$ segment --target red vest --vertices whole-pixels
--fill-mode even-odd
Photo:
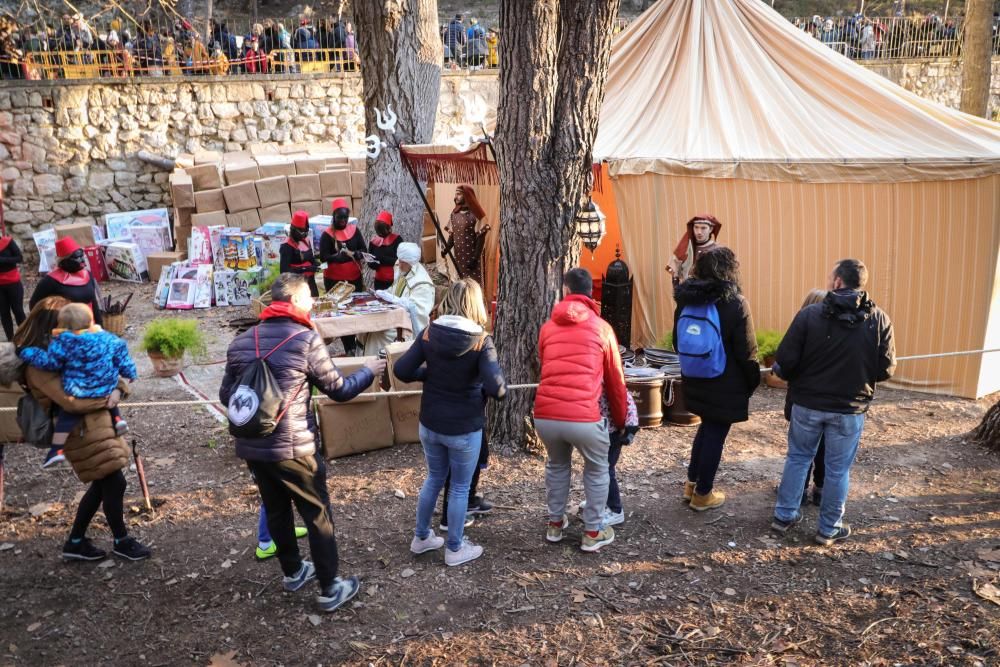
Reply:
[[[291,263],[290,267],[298,269],[308,267],[309,270],[302,272],[305,277],[310,278],[315,275],[315,271],[312,269],[313,265],[312,261],[305,261],[298,263]],[[285,244],[298,251],[305,253],[305,251],[311,251],[311,247],[308,243],[304,242],[297,243],[289,237],[285,243]],[[303,253],[302,258],[304,259],[305,255]]]
[[[394,266],[391,265],[385,266],[380,265],[374,272],[374,279],[383,282],[391,282],[394,278]],[[371,240],[371,244],[377,247],[390,246],[395,242],[399,235],[393,233],[384,238],[377,236]]]
[[[325,278],[332,280],[353,282],[361,278],[361,270],[357,262],[352,260],[351,262],[335,263],[329,260],[323,274]],[[332,225],[326,229],[324,233],[328,234],[341,243],[345,243],[354,237],[358,231],[356,224],[350,224],[343,230],[336,230]]]
[[[15,265],[13,268],[0,272],[0,285],[8,285],[18,283],[21,279],[19,268]],[[0,252],[6,249],[9,245],[12,239],[10,236],[0,238]]]

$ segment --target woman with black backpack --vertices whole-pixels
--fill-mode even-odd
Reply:
[[[747,421],[749,399],[760,382],[756,338],[748,303],[741,293],[739,266],[733,251],[725,247],[718,247],[701,254],[696,260],[693,277],[676,286],[673,336],[674,346],[680,357],[684,396],[688,409],[702,419],[694,438],[683,497],[696,512],[720,507],[725,501],[725,495],[713,488],[725,441],[733,423]]]

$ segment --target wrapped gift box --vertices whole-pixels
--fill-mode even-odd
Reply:
[[[148,267],[146,261],[137,244],[124,241],[104,241],[105,259],[110,277],[114,279],[132,282],[145,282],[148,278]]]
[[[99,245],[92,245],[83,248],[88,269],[97,282],[104,282],[110,280],[110,276],[103,250]]]

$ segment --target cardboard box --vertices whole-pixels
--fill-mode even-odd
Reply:
[[[100,246],[94,245],[83,248],[88,269],[97,282],[104,282],[110,280],[110,276],[107,266],[103,250]]]
[[[296,174],[318,174],[326,168],[326,158],[301,158],[295,160]]]
[[[22,437],[22,433],[17,423],[15,410],[6,412],[0,412],[0,443],[17,443]],[[10,385],[0,386],[0,407],[17,407],[20,398],[24,393],[19,384],[15,383]]]
[[[282,156],[276,156],[264,155],[256,158],[261,179],[277,176],[290,176],[296,174],[294,161]]]
[[[105,247],[105,258],[110,276],[113,279],[131,282],[145,282],[148,278],[148,270],[145,258],[142,254],[138,246],[134,243],[122,241],[109,241]]]
[[[177,168],[185,170],[195,165],[193,153],[179,153],[175,160],[175,164]]]
[[[422,254],[422,263],[429,263],[436,260],[437,254],[437,240],[436,236],[423,237],[421,242]]]
[[[367,167],[367,158],[363,156],[350,156],[348,160],[350,171],[355,172],[365,172]]]
[[[80,246],[84,248],[96,245],[97,241],[94,234],[93,225],[88,222],[86,223],[74,223],[55,226],[56,235],[57,239],[68,238],[73,238]]]
[[[323,449],[327,458],[334,458],[388,447],[394,445],[392,425],[388,402],[385,398],[376,398],[376,394],[383,393],[376,380],[367,390],[348,403],[336,403],[324,397],[316,401]],[[336,358],[335,364],[343,375],[350,375],[373,357]]]
[[[163,252],[171,249],[171,238],[169,228],[165,226],[155,225],[135,225],[129,228],[130,240],[137,245],[144,256],[148,256],[151,253]]]
[[[313,201],[321,199],[320,181],[318,174],[305,174],[303,175],[289,176],[288,179],[289,196],[291,201]]]
[[[292,213],[298,210],[303,210],[311,217],[322,214],[322,201],[318,200],[312,201],[292,202],[290,206]]]
[[[351,172],[351,192],[353,197],[363,197],[367,186],[367,176],[365,172]]]
[[[270,206],[259,210],[259,217],[262,224],[273,222],[282,223],[291,223],[291,217],[289,204],[284,203]]]
[[[213,189],[217,189],[222,187],[222,181],[217,164],[201,164],[187,169],[186,172],[192,181],[194,191]]]
[[[260,299],[260,281],[262,273],[262,268],[258,266],[250,269],[235,271],[234,286],[234,298],[229,300],[231,305],[250,305],[252,299]]]
[[[168,251],[156,253],[152,253],[146,256],[147,263],[150,279],[152,281],[159,281],[161,275],[164,268],[176,262],[183,261],[186,257],[186,251],[178,250],[180,251]]]
[[[247,181],[234,185],[227,186],[222,189],[225,200],[227,210],[231,213],[236,213],[253,209],[258,209],[260,205],[254,181]]]
[[[192,224],[191,215],[196,212],[193,207],[175,208],[173,212],[174,216],[173,217],[174,227],[190,227]]]
[[[192,227],[205,226],[205,227],[214,226],[227,226],[226,211],[214,211],[206,213],[196,213],[191,216]]]
[[[225,176],[227,184],[233,185],[249,181],[255,181],[260,178],[258,166],[255,162],[243,162],[233,165],[227,165],[225,168]]]
[[[389,397],[390,418],[393,426],[394,443],[398,445],[415,443],[419,442],[419,417],[422,396]],[[389,343],[386,348],[390,390],[395,391],[422,391],[423,384],[419,382],[408,383],[399,380],[393,369],[396,362],[410,347],[414,341]]]
[[[351,178],[349,170],[345,169],[330,170],[319,172],[321,195],[325,197],[334,196],[351,191]]]
[[[242,212],[227,214],[227,223],[229,227],[235,227],[245,232],[250,232],[256,230],[260,225],[260,221],[258,209],[251,209]]]
[[[326,159],[327,165],[327,169],[337,168],[338,169],[342,168],[350,172],[350,161],[346,154],[336,153],[327,156]]]
[[[351,210],[352,214],[356,216],[362,211],[363,207],[363,197],[357,196],[351,197]]]
[[[255,182],[260,208],[266,208],[278,204],[290,202],[289,190],[287,180],[287,176],[282,175],[258,180]]]
[[[429,213],[425,210],[423,214],[423,226],[422,237],[432,236],[436,234],[436,230],[433,219]]]
[[[224,268],[234,270],[242,270],[254,268],[258,265],[253,234],[246,232],[235,233],[227,232],[222,234],[222,245],[224,256]]]
[[[222,159],[222,155],[219,151],[205,150],[200,151],[195,151],[194,156],[194,165],[213,164],[219,163]]]
[[[216,187],[215,189],[203,190],[195,192],[194,196],[195,200],[195,209],[197,213],[204,213],[216,211],[226,211],[226,202],[224,198],[222,189]]]
[[[179,208],[189,208],[195,206],[194,191],[194,186],[190,175],[183,171],[178,170],[172,173],[169,179],[173,206]]]
[[[182,227],[175,227],[174,232],[175,248],[182,251],[187,251],[189,241],[192,235],[192,226],[184,226]]]

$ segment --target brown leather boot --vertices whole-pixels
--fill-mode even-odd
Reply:
[[[703,495],[694,493],[690,502],[691,509],[700,512],[720,507],[724,504],[726,497],[724,493],[713,490],[708,494]]]
[[[683,494],[683,501],[690,502],[694,494],[696,484],[694,482],[686,481],[684,485]]]

